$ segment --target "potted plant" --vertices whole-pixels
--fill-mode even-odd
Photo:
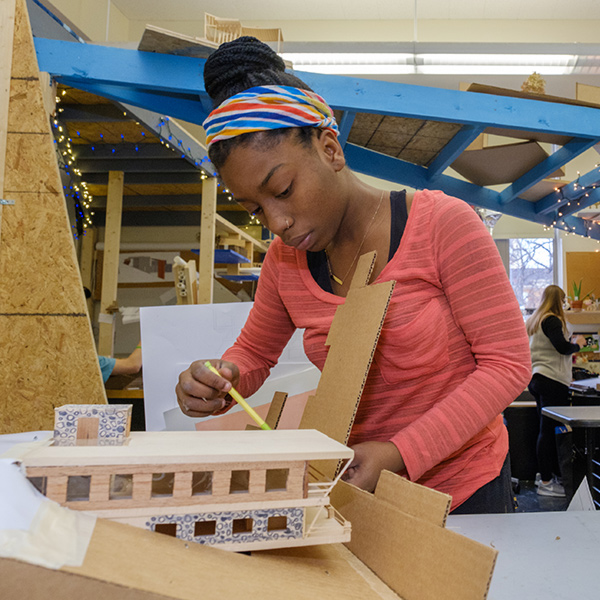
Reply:
[[[582,281],[581,279],[578,284],[574,281],[572,285],[573,295],[568,297],[571,299],[570,305],[573,310],[581,310],[583,305],[583,301],[593,292],[589,292],[583,296],[581,295]]]

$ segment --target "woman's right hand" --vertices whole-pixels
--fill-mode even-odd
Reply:
[[[181,373],[176,388],[177,400],[182,411],[185,415],[196,418],[210,416],[224,409],[229,404],[225,397],[232,387],[236,386],[239,380],[239,369],[235,364],[218,359],[210,360],[210,362],[219,372],[221,376],[215,374],[205,366],[205,359],[193,362],[190,367]]]
[[[580,346],[580,349],[586,346],[587,345],[587,341],[585,337],[581,335],[579,335],[575,338],[574,343]]]

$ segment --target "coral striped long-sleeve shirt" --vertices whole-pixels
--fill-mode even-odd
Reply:
[[[397,281],[351,433],[349,445],[367,441],[392,441],[404,459],[408,479],[453,495],[453,509],[498,475],[508,450],[508,436],[500,413],[524,390],[530,378],[531,365],[528,340],[520,310],[492,238],[473,210],[464,202],[435,190],[416,192],[399,248],[375,281]],[[307,265],[306,254],[274,240],[264,262],[253,308],[236,343],[222,357],[238,365],[241,375],[239,390],[247,396],[259,389],[296,327],[304,330],[304,347],[309,360],[322,370],[327,354],[325,341],[336,309],[345,299],[324,291],[314,280]]]

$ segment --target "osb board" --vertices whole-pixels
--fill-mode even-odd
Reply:
[[[487,147],[480,150],[473,150],[464,152],[452,163],[451,167],[465,178],[474,183],[481,186],[512,183],[548,157],[546,153],[537,142],[523,142],[519,143]],[[560,169],[550,175],[550,177],[559,177],[564,175],[564,171]]]
[[[25,0],[16,0],[15,17],[15,26],[13,46],[13,58],[11,74],[12,78],[24,78],[33,77],[37,78],[39,74],[37,60],[34,47],[32,41],[31,29]],[[14,59],[17,48],[18,50],[18,60]]]
[[[86,313],[87,309],[66,213],[65,204],[62,194],[40,193],[21,193],[7,192],[6,196],[15,200],[15,204],[3,212],[3,234],[0,243],[0,314],[13,312],[34,314],[55,313]]]
[[[405,600],[483,600],[487,595],[497,555],[497,551],[442,527],[406,513],[394,505],[374,495],[341,481],[331,495],[333,506],[352,523],[352,539],[346,546],[366,565]]]
[[[8,117],[8,132],[13,133],[18,132],[32,134],[49,134],[50,131],[48,122],[39,118],[39,114],[45,114],[45,110],[42,97],[40,90],[40,82],[36,79],[20,79],[12,78],[10,88],[10,109]],[[34,137],[33,139],[43,139]]]
[[[258,552],[250,556],[216,549],[110,521],[98,519],[83,565],[79,567],[64,567],[61,572],[72,573],[132,588],[185,600],[197,600],[200,592],[203,600],[221,600],[225,598],[259,598],[263,600],[280,600],[284,598],[292,600],[323,598],[330,600],[372,600],[392,597],[389,589],[362,565],[358,565],[350,553],[340,544],[295,549],[285,552],[278,551]]]
[[[600,253],[592,252],[566,252],[566,280],[564,288],[567,294],[572,297],[572,293],[573,281],[578,284],[582,280],[582,295],[593,292],[598,297],[600,294]]]
[[[3,235],[0,241],[0,391],[0,430],[5,433],[27,430],[52,429],[54,420],[53,407],[67,403],[106,402],[64,201],[48,120],[43,104],[36,58],[24,0],[17,0],[8,121],[15,130],[8,132],[4,196],[16,202],[3,212]]]
[[[448,123],[366,113],[357,113],[348,138],[348,142],[417,164],[424,165],[428,164],[461,128],[460,124]]]
[[[375,253],[360,257],[352,283],[344,304],[338,307],[327,338],[327,343],[330,347],[318,386],[316,394],[309,398],[300,424],[300,429],[316,429],[342,443],[347,442],[368,373],[395,282],[388,282],[362,287],[355,284],[361,270]]]
[[[138,46],[138,50],[143,51],[177,55],[201,58],[207,58],[218,46],[206,40],[177,33],[147,24]]]
[[[0,414],[0,434],[25,431],[50,430],[54,428],[54,408],[65,404],[76,403],[106,403],[96,352],[84,352],[82,347],[88,339],[92,344],[90,327],[87,312],[58,315],[25,316],[0,314]]]

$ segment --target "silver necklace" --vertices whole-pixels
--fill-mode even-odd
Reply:
[[[385,191],[382,190],[377,208],[373,215],[351,264],[344,276],[342,280],[334,274],[332,270],[329,255],[326,249],[325,250],[326,260],[330,279],[340,286],[343,286],[345,281],[353,268],[358,258],[365,241],[382,204]]]

